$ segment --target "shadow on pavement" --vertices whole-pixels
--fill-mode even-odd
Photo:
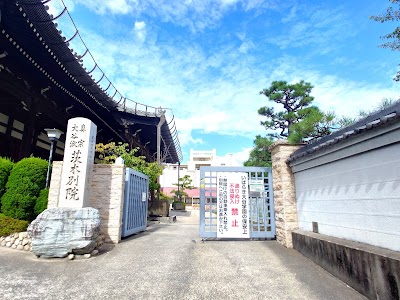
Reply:
[[[170,212],[170,216],[175,216],[173,215],[185,217],[190,217],[192,213],[191,211],[183,210],[185,211],[181,210],[172,210],[171,208]]]

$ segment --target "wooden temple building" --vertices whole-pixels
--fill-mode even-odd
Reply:
[[[16,161],[31,155],[47,159],[49,155],[50,143],[44,130],[46,128],[56,128],[66,132],[67,123],[70,118],[83,117],[90,119],[97,125],[97,143],[126,142],[132,147],[140,147],[140,154],[146,156],[147,160],[169,163],[175,163],[183,160],[173,116],[170,120],[166,120],[165,109],[152,107],[131,101],[122,96],[96,63],[86,45],[79,53],[72,48],[77,41],[84,45],[77,29],[68,36],[58,25],[61,16],[71,18],[65,6],[57,16],[49,13],[49,1],[31,0],[0,0],[0,156],[10,157]],[[65,133],[58,142],[55,156],[56,160],[62,160],[65,137]],[[92,65],[88,66],[88,60]]]

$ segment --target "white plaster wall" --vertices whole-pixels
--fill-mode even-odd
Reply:
[[[319,232],[323,234],[351,240],[400,251],[400,143],[390,145],[324,164],[294,173],[295,181],[299,228],[308,231],[312,231],[312,222],[318,222]]]

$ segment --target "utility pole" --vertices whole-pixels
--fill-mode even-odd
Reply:
[[[159,111],[161,112],[160,119],[160,120],[157,126],[157,164],[160,165],[161,165],[161,128],[164,123],[166,119],[165,118],[165,111],[164,111],[160,109]]]
[[[178,184],[177,182],[178,190],[178,201],[181,201],[180,188],[180,184],[179,180],[180,176],[180,162],[178,162]]]

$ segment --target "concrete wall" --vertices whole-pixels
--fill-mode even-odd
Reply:
[[[118,243],[121,239],[122,224],[123,206],[125,182],[125,169],[124,165],[117,165],[95,164],[93,168],[93,174],[91,186],[90,206],[99,210],[101,217],[101,225],[100,232],[105,236],[106,242]],[[52,175],[51,179],[48,203],[48,208],[58,207],[58,198],[60,186],[62,167],[62,162],[53,162]]]
[[[400,299],[400,253],[393,251],[368,245],[300,230],[293,232],[293,244],[295,249],[356,290],[370,299],[390,300],[395,299]]]
[[[371,130],[352,138],[317,152],[313,155],[298,159],[290,163],[294,174],[297,203],[299,228],[306,231],[313,231],[313,221],[318,225],[318,232],[322,234],[365,243],[394,250],[400,251],[400,154],[400,133],[399,124],[392,125]]]

